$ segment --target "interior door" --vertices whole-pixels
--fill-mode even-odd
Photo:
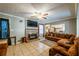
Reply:
[[[9,20],[8,19],[0,18],[0,39],[9,39],[9,33],[10,35],[9,28]]]

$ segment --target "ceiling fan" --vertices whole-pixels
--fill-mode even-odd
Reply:
[[[35,18],[42,19],[47,19],[47,17],[48,13],[46,13],[36,12],[32,14],[31,18]]]

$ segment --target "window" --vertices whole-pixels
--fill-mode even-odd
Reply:
[[[51,26],[54,28],[54,32],[64,32],[65,30],[65,24],[59,24]]]
[[[59,24],[55,25],[51,24],[52,25],[48,24],[46,25],[45,26],[45,32],[49,32],[47,31],[54,32],[63,32],[61,33],[65,32],[65,24]]]

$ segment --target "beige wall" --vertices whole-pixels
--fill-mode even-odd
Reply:
[[[65,20],[55,22],[49,23],[54,25],[59,24],[65,24],[65,33],[69,33],[76,34],[76,18],[71,19]]]

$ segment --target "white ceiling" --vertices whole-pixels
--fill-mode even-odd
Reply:
[[[49,21],[53,20],[52,21],[64,19],[63,18],[65,19],[66,18],[72,18],[76,17],[75,8],[75,4],[71,3],[70,4],[68,3],[56,3],[58,4],[54,3],[31,3],[33,4],[27,3],[15,3],[11,4],[13,3],[9,4],[11,3],[7,4],[9,3],[2,4],[4,3],[0,4],[0,12],[3,12],[8,14],[12,14],[13,15],[22,17],[27,18],[33,14],[35,12],[39,12],[46,13],[44,12],[48,13],[47,19],[46,19],[42,21],[47,21],[45,22]]]

